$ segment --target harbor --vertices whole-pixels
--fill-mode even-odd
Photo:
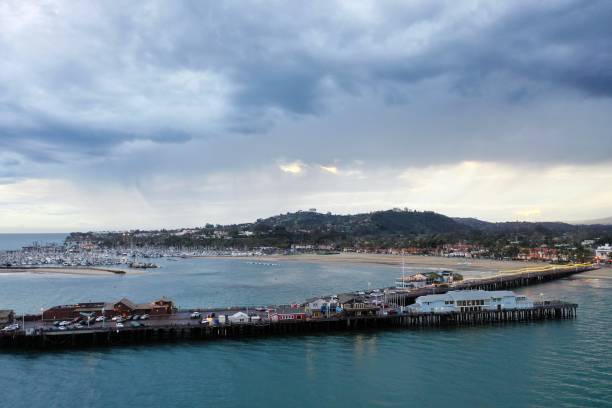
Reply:
[[[452,327],[556,319],[573,319],[579,305],[557,299],[541,299],[527,300],[506,289],[537,284],[596,269],[594,265],[570,265],[541,270],[530,269],[505,276],[428,284],[415,288],[387,288],[325,296],[290,305],[187,309],[177,308],[171,299],[162,298],[148,303],[138,304],[124,298],[114,302],[92,302],[58,306],[44,310],[41,314],[16,316],[13,311],[5,311],[7,325],[0,333],[0,349],[48,349],[90,346],[113,346],[127,344],[183,340],[198,340],[294,334],[311,334],[329,332],[396,328]],[[419,307],[425,303],[443,302],[438,306]],[[457,293],[467,298],[453,300]]]

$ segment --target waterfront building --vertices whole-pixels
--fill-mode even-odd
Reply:
[[[533,302],[526,297],[521,295],[517,295],[511,291],[495,291],[473,290],[468,290],[464,291],[451,291],[444,294],[429,295],[418,297],[413,305],[409,307],[409,311],[427,313],[446,313],[451,312],[482,311],[517,309],[525,309],[533,307]]]
[[[14,321],[14,317],[15,315],[13,310],[0,310],[0,325],[10,324]]]
[[[165,297],[149,303],[137,304],[126,298],[124,298],[116,302],[92,302],[55,306],[43,311],[43,320],[63,320],[72,319],[83,314],[93,314],[99,316],[103,316],[111,317],[118,314],[123,315],[141,314],[158,315],[172,314],[174,307],[173,302]]]
[[[305,320],[307,315],[305,308],[301,307],[297,305],[282,305],[278,306],[274,313],[271,314],[270,317],[272,321],[290,320]]]
[[[369,297],[376,299],[373,301],[369,302],[362,296],[356,296],[348,294],[344,295],[340,295],[338,302],[342,311],[343,311],[345,316],[360,316],[375,315],[380,308],[378,305],[383,302],[378,298],[382,298],[384,294],[380,292],[372,292]]]
[[[241,311],[238,312],[228,317],[228,320],[232,323],[237,324],[244,323],[248,323],[249,321],[249,316],[245,313]]]
[[[451,271],[446,270],[438,272],[420,273],[411,275],[398,277],[395,282],[395,289],[411,289],[420,288],[432,284],[452,283],[456,280],[460,280],[462,279],[461,275]]]
[[[597,259],[605,261],[606,260],[612,260],[612,247],[610,244],[606,243],[605,245],[601,246],[598,247],[595,252],[596,256]]]
[[[427,285],[427,277],[420,273],[415,274],[406,276],[398,277],[395,282],[395,288],[400,289],[410,289],[419,288]]]
[[[313,317],[322,317],[327,313],[328,309],[331,305],[331,299],[327,300],[322,298],[314,298],[316,299],[311,299],[306,302],[305,311]]]

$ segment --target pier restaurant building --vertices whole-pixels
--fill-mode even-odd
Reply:
[[[521,295],[517,295],[511,291],[495,291],[473,290],[466,290],[464,291],[450,291],[444,294],[429,295],[418,297],[413,305],[409,306],[409,310],[413,312],[428,313],[442,313],[476,311],[504,310],[511,309],[526,309],[533,308],[533,302],[526,297]]]

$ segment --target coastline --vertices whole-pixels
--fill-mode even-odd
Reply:
[[[403,262],[407,268],[447,268],[459,271],[496,272],[503,272],[528,267],[545,266],[549,264],[542,262],[518,261],[505,261],[469,258],[453,258],[417,255],[408,255],[403,258],[399,255],[375,254],[347,253],[325,255],[309,254],[262,256],[207,256],[199,257],[195,256],[189,258],[202,258],[217,259],[221,258],[234,259],[245,259],[264,262],[286,261],[290,262],[363,264],[384,265],[401,267]]]
[[[95,276],[100,276],[112,274],[121,275],[128,274],[125,270],[94,267],[2,267],[0,270],[0,274],[24,273],[43,274],[65,274],[72,275]]]

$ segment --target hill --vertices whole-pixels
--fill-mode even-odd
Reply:
[[[453,218],[433,212],[393,209],[352,215],[341,215],[311,211],[301,211],[273,216],[250,223],[227,225],[217,225],[207,224],[203,227],[189,229],[93,233],[72,233],[67,241],[77,242],[90,241],[105,247],[133,245],[138,246],[153,246],[239,248],[269,247],[288,248],[294,245],[312,245],[337,249],[345,247],[383,248],[415,246],[424,247],[433,247],[448,243],[467,242],[488,247],[498,247],[513,243],[527,248],[543,244],[552,245],[566,244],[574,247],[585,239],[612,240],[612,226],[598,225],[575,225],[559,222],[488,222],[472,218]]]
[[[572,224],[579,225],[612,225],[612,217],[608,217],[606,218],[594,219],[590,220],[586,220],[574,222],[572,222]]]

